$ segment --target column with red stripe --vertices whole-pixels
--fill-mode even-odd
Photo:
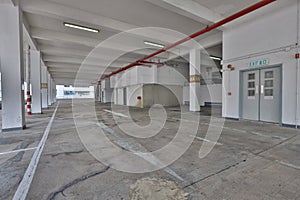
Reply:
[[[31,112],[31,103],[30,86],[30,47],[28,43],[26,41],[25,46],[25,60],[26,62],[25,61],[26,76],[25,74],[26,80],[26,88],[25,86],[26,92],[26,106],[27,114],[29,115],[33,114]]]
[[[27,114],[29,115],[33,114],[31,112],[31,98],[30,91],[31,90],[27,89],[26,96],[26,102]]]

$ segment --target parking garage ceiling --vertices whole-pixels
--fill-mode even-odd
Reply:
[[[49,71],[57,84],[73,84],[78,70],[81,64],[89,53],[101,42],[119,33],[133,29],[145,27],[160,27],[177,31],[184,34],[189,35],[216,21],[259,1],[256,0],[228,0],[224,1],[214,0],[116,0],[90,0],[86,1],[78,0],[22,0],[21,5],[24,15],[25,21],[29,24],[28,31],[32,38],[36,43],[38,48],[42,53],[42,58]],[[145,40],[167,45],[174,42],[179,39],[177,34],[172,35],[167,30],[155,30],[155,32],[141,31],[137,34],[126,34],[127,39],[117,43],[107,43],[100,48],[98,54],[94,54],[92,59],[89,59],[86,75],[96,80],[100,69],[102,69],[104,73],[108,73],[116,69],[124,66],[136,60],[157,50],[144,44]],[[203,46],[208,47],[219,45],[222,39],[221,30],[215,30],[197,39]],[[100,33],[96,33],[65,27],[64,22],[86,26],[100,30]],[[111,55],[115,55],[119,53],[124,55],[107,66],[107,61],[111,59]],[[162,55],[162,59],[170,59],[171,55]],[[130,53],[126,49],[136,49],[140,49]],[[84,84],[89,85],[90,81]]]

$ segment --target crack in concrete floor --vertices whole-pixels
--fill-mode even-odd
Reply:
[[[65,190],[77,184],[86,180],[95,176],[97,176],[104,173],[110,169],[109,165],[107,168],[106,166],[106,168],[99,171],[94,172],[87,175],[85,175],[72,181],[69,183],[61,187],[57,191],[53,192],[49,195],[47,199],[50,200],[54,200],[57,195],[61,193],[65,198],[67,196],[64,193]]]

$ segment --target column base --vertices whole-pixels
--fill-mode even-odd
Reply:
[[[44,114],[42,112],[38,112],[36,113],[32,113],[32,115],[39,115]]]
[[[7,129],[2,129],[2,132],[6,132],[17,131],[26,129],[26,125],[22,126],[24,127],[9,128]]]

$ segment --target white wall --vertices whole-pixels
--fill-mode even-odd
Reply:
[[[223,59],[226,60],[259,52],[269,50],[288,45],[292,44],[296,44],[297,32],[297,8],[296,1],[294,0],[295,3],[287,7],[283,8],[267,14],[255,20],[246,23],[239,26],[235,28],[227,29],[223,32]],[[281,2],[273,2],[276,4]]]
[[[42,79],[41,83],[42,81],[43,86],[41,90],[42,96],[42,108],[48,108],[48,82],[47,67],[45,66],[40,67],[42,68],[41,81]]]
[[[110,82],[111,88],[118,88],[136,85],[143,84],[153,83],[153,71],[151,67],[139,66],[138,66],[115,75],[110,78]],[[189,81],[187,80],[188,68],[181,68],[181,71],[177,72],[179,68],[175,68],[167,66],[163,66],[165,67],[160,67],[159,66],[157,75],[158,73],[157,83],[159,84],[170,85],[179,85],[183,86],[185,82]],[[186,73],[184,73],[184,70],[186,70]]]
[[[127,104],[130,106],[137,106],[137,96],[141,96],[143,100],[142,84],[153,84],[153,77],[154,73],[152,68],[142,66],[138,66],[123,72],[111,77],[109,82],[106,80],[101,83],[105,88],[114,88],[113,97],[114,102],[119,105],[123,105],[123,88],[127,86]],[[189,102],[189,86],[183,86],[188,83],[189,71],[189,67],[185,65],[173,67],[167,66],[159,67],[157,75],[157,84],[168,86],[180,86],[181,90],[180,92],[175,93],[180,96],[181,102],[179,103],[184,104],[185,101]],[[203,106],[205,102],[220,103],[222,102],[222,93],[221,84],[217,85],[202,85],[200,89],[201,97],[202,98],[201,105]],[[212,60],[206,55],[203,61],[204,66],[212,66],[212,71],[218,71]],[[206,71],[206,67],[203,67],[204,70],[202,74],[207,78],[206,82],[210,84],[211,77],[209,78]],[[209,87],[210,95],[207,88]]]
[[[137,85],[129,86],[127,88],[127,100],[128,106],[134,106],[134,107],[138,105],[138,101],[137,98],[138,96],[142,97],[143,100],[143,85],[141,84]]]
[[[137,83],[140,84],[153,83],[153,69],[152,71],[151,67],[143,67],[139,66],[138,68],[137,66]]]
[[[111,77],[110,80],[111,87],[113,88],[113,95],[114,103],[118,105],[124,105],[124,88],[127,88],[127,106],[137,106],[138,102],[137,97],[140,96],[142,97],[142,101],[144,101],[145,92],[143,88],[143,85],[148,84],[153,84],[155,79],[154,78],[155,74],[153,68],[144,66],[138,66],[130,69]],[[176,95],[179,95],[180,104],[184,103],[183,102],[183,85],[187,80],[186,75],[181,75],[185,73],[188,74],[188,68],[177,68],[181,70],[179,73],[174,67],[165,66],[158,68],[157,79],[157,84],[165,85],[171,87],[175,91]],[[146,93],[151,95],[160,93],[158,91],[154,91],[154,93],[150,93],[146,92]],[[169,105],[173,105],[173,99],[170,98]],[[167,105],[167,102],[163,102],[164,105]]]
[[[188,105],[190,100],[190,94],[189,90],[190,92],[189,86],[184,86],[183,89],[183,105]]]
[[[2,101],[2,92],[1,79],[1,71],[0,73],[0,101]]]
[[[100,91],[103,92],[103,97],[102,102],[105,103],[109,103],[113,101],[112,94],[113,96],[113,89],[107,89]],[[100,95],[102,95],[101,93]]]
[[[213,103],[222,104],[222,85],[220,84],[213,84],[209,85],[201,85],[200,88],[200,105],[203,106],[205,105],[205,102],[209,103]],[[189,94],[189,86],[184,86],[183,89],[183,105],[186,101],[186,103],[190,101]]]
[[[123,88],[116,88],[117,92],[117,97],[118,97],[116,102],[115,103],[115,104],[120,105],[124,105],[124,97]]]
[[[282,64],[283,68],[283,80],[282,108],[283,112],[282,121],[285,124],[296,124],[295,118],[296,114],[296,74],[297,62],[294,56],[297,51],[293,47],[297,42],[297,9],[296,0],[294,3],[279,10],[267,14],[260,18],[239,26],[225,30],[223,34],[223,55],[224,63],[223,68],[225,69],[228,64],[232,64],[237,70],[230,72],[224,72],[223,77],[223,83],[224,87],[223,92],[223,116],[226,117],[239,118],[239,78],[240,70],[249,69],[249,62],[261,59],[269,59],[269,65],[275,65]],[[232,96],[228,96],[228,92],[232,92]],[[288,48],[290,45],[292,48]]]
[[[111,77],[110,78],[110,88],[116,88],[125,87],[127,86],[139,84],[138,81],[138,69],[141,68],[145,68],[143,67],[134,67],[130,69],[115,75]]]
[[[110,79],[106,79],[101,81],[101,95],[100,93],[102,100],[103,103],[108,103],[113,102],[113,96],[112,98],[113,92],[113,88],[112,90],[110,83],[111,85],[111,83]]]
[[[211,85],[201,85],[200,90],[200,105],[203,106],[205,105],[205,102],[210,103],[214,103],[221,104],[222,102],[222,85],[220,84],[213,84]]]
[[[163,66],[163,67],[158,68],[158,84],[167,85],[178,85],[182,86],[188,81],[187,77],[182,74],[175,69],[171,67],[167,66]],[[187,73],[189,71],[188,66],[186,69]]]

